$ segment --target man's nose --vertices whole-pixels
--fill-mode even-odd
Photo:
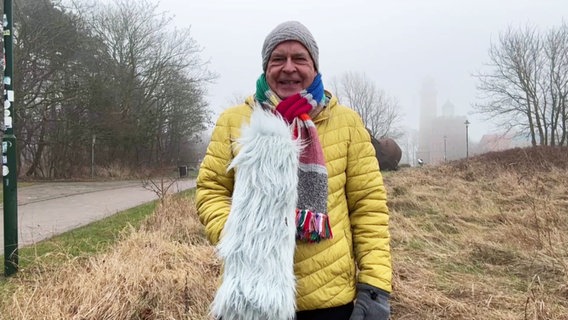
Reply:
[[[283,65],[283,70],[286,72],[292,72],[296,70],[295,65],[291,57],[288,57],[285,62],[284,67]]]

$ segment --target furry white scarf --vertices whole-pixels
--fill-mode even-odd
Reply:
[[[219,256],[224,262],[222,283],[216,294],[212,306],[213,316],[225,320],[286,320],[295,318],[295,279],[293,267],[294,259],[296,224],[295,226],[299,159],[301,148],[299,141],[294,138],[290,129],[282,119],[270,111],[266,111],[261,108],[255,108],[251,117],[249,125],[241,128],[241,136],[238,140],[239,153],[230,164],[229,169],[235,169],[235,183],[230,213],[217,248]]]

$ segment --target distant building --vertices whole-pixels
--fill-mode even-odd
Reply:
[[[426,163],[430,163],[431,155],[430,157],[431,148],[430,144],[431,140],[431,135],[433,128],[433,121],[437,116],[437,93],[434,80],[430,78],[428,78],[423,82],[420,97],[420,117],[418,141],[418,149],[416,157],[417,159],[421,159]]]
[[[496,151],[500,151],[513,148],[520,147],[525,147],[530,146],[530,141],[513,133],[507,133],[505,134],[489,134],[483,135],[480,141],[476,147],[476,153],[483,153]]]
[[[423,160],[426,164],[455,160],[466,157],[466,128],[464,123],[467,119],[465,116],[455,115],[455,107],[449,100],[441,107],[442,115],[438,117],[437,110],[437,94],[433,80],[427,78],[423,84],[421,95],[420,117],[419,140],[418,150],[416,158]]]
[[[438,163],[446,161],[455,160],[466,157],[465,127],[464,122],[468,119],[464,116],[455,116],[454,111],[455,107],[451,102],[447,101],[442,108],[444,112],[441,117],[436,117],[433,121],[433,126],[434,130],[431,132],[430,139],[431,157],[430,161],[433,163]]]

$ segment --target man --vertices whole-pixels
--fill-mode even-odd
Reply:
[[[212,306],[213,315],[224,320],[241,319],[336,319],[340,320],[388,319],[390,314],[389,299],[392,275],[386,194],[370,137],[359,115],[351,109],[339,104],[337,98],[324,89],[319,68],[319,53],[317,44],[309,30],[299,22],[289,21],[279,25],[267,35],[262,48],[263,73],[257,81],[256,95],[248,98],[244,104],[228,109],[219,117],[197,179],[196,201],[199,215],[211,244],[217,245],[218,252],[224,263],[222,281]]]

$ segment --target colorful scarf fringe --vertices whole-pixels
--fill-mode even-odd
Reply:
[[[314,122],[308,114],[302,114],[291,123],[295,137],[299,138],[303,147],[300,159],[298,177],[298,200],[296,214],[296,239],[312,243],[333,237],[327,212],[328,176],[322,149]],[[269,87],[263,73],[257,81],[256,101],[262,106],[274,110],[281,100]],[[318,74],[309,88],[299,94],[308,99],[314,108],[323,108],[325,101],[324,89],[320,74]]]
[[[327,214],[317,213],[307,210],[302,210],[296,209],[296,238],[303,241],[312,243],[321,241],[321,239],[328,239],[332,237],[332,233],[331,228]]]

